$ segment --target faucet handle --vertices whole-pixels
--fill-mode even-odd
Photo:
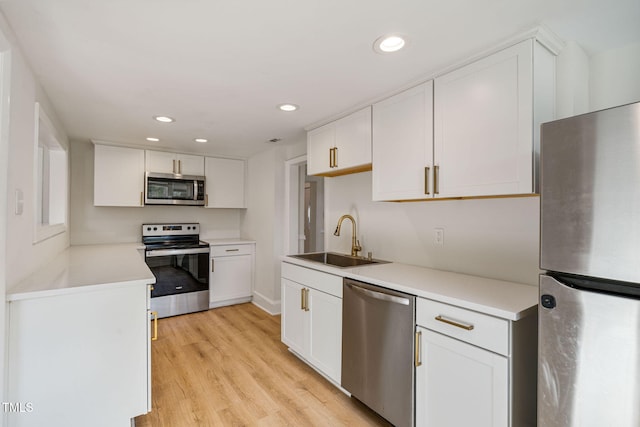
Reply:
[[[355,245],[352,249],[353,253],[354,256],[358,256],[358,252],[362,251],[362,247],[360,245],[359,240],[356,240],[356,244]]]

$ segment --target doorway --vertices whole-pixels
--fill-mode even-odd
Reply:
[[[300,184],[304,185],[304,193],[303,202],[300,207],[302,212],[302,225],[304,238],[303,243],[303,249],[304,253],[315,252],[320,252],[324,250],[324,177],[307,176],[307,169],[306,164],[300,170],[302,175]]]
[[[286,201],[285,216],[287,217],[285,231],[285,254],[291,254],[315,252],[320,252],[324,250],[324,178],[307,175],[306,155],[286,161],[285,170]]]

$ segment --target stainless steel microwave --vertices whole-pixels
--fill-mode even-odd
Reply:
[[[205,203],[205,176],[200,176],[182,175],[147,172],[145,178],[145,205],[186,205],[203,206]]]

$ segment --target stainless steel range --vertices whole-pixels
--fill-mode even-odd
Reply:
[[[199,223],[182,223],[180,224],[142,224],[142,241],[145,246],[145,261],[155,276],[157,281],[151,293],[151,309],[158,312],[159,318],[200,311],[209,310],[209,257],[210,251],[209,244],[200,240],[199,235]]]

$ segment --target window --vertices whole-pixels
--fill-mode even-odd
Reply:
[[[36,125],[35,134],[35,151],[34,155],[35,167],[35,225],[34,242],[39,242],[66,231],[68,196],[68,157],[66,147],[62,145],[56,130],[51,121],[38,103],[36,103],[35,120]]]

